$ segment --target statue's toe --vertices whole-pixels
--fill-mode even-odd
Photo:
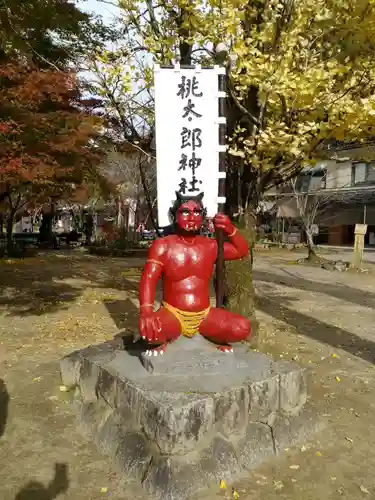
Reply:
[[[163,345],[152,349],[150,349],[146,350],[145,355],[149,357],[161,355],[163,355],[165,350],[165,345]]]
[[[233,347],[229,345],[219,345],[218,344],[217,349],[225,353],[233,353]]]

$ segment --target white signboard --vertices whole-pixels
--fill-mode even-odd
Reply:
[[[225,146],[219,146],[218,130],[220,122],[218,108],[218,98],[222,97],[218,91],[218,76],[223,70],[218,67],[210,69],[193,68],[187,69],[177,66],[173,68],[155,67],[155,118],[156,140],[157,175],[158,219],[159,227],[170,225],[169,210],[176,198],[176,190],[182,194],[195,196],[204,191],[204,204],[207,209],[208,217],[213,217],[217,211],[218,198],[219,152],[225,150]]]

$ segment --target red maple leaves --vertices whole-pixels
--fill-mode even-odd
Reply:
[[[82,105],[80,87],[76,76],[73,72],[53,70],[43,70],[20,64],[5,64],[0,67],[0,191],[5,188],[16,193],[21,186],[25,193],[25,185],[30,193],[36,195],[39,191],[55,193],[66,190],[67,186],[80,186],[85,180],[87,172],[97,163],[101,156],[100,151],[95,141],[100,125],[99,118],[89,113]]]

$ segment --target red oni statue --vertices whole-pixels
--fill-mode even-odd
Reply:
[[[177,233],[155,241],[150,248],[140,283],[139,293],[140,311],[139,328],[141,337],[151,346],[146,352],[147,356],[163,354],[168,343],[174,341],[180,336],[191,337],[199,333],[214,344],[223,352],[234,352],[230,344],[245,340],[251,333],[250,323],[248,319],[223,309],[210,307],[209,289],[217,254],[217,240],[199,235],[200,230],[204,222],[206,212],[202,204],[203,193],[195,197],[184,197],[177,193],[177,198],[170,212]],[[227,216],[219,213],[214,218],[214,227],[225,231],[229,241],[224,243],[224,260],[234,260],[245,257],[248,253],[248,245]],[[154,312],[154,304],[157,283],[163,278],[163,296],[161,308]]]

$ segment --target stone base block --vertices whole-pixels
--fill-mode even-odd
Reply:
[[[165,355],[146,359],[142,345],[134,345],[123,349],[116,340],[75,352],[61,360],[62,381],[65,385],[78,387],[82,422],[102,451],[113,458],[129,478],[138,480],[151,499],[185,500],[200,490],[224,479],[232,480],[254,466],[304,438],[315,422],[307,413],[304,407],[307,398],[305,373],[298,365],[285,362],[275,362],[264,354],[249,351],[245,345],[235,347],[234,354],[222,353],[199,335],[191,339],[182,338],[170,345]]]

